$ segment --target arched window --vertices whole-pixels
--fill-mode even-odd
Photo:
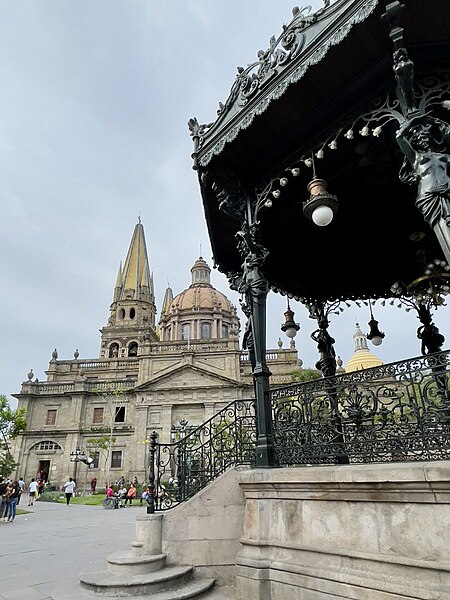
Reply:
[[[135,308],[131,308],[129,313],[130,319],[134,319],[135,318],[135,314],[136,314]]]
[[[138,343],[136,342],[131,342],[128,347],[128,355],[129,357],[133,357],[137,356],[138,352]]]
[[[38,450],[42,451],[51,450],[62,450],[61,446],[55,442],[54,442],[50,440],[44,440],[46,441],[39,442],[30,449],[35,451]]]
[[[184,340],[190,340],[191,338],[191,324],[189,323],[183,323],[181,327],[181,339]]]
[[[122,320],[125,318],[125,309],[123,308],[121,308],[118,313],[119,319]]]
[[[202,322],[201,325],[201,339],[210,339],[211,337],[211,324],[207,322]]]
[[[228,338],[229,336],[229,329],[228,325],[224,324],[222,324],[222,338]]]
[[[109,358],[116,358],[118,357],[119,349],[119,345],[116,343],[114,343],[110,345],[109,350]]]

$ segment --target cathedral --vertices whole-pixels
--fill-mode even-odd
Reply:
[[[135,227],[125,262],[120,264],[107,323],[102,329],[99,358],[85,359],[76,351],[71,360],[59,359],[56,349],[52,354],[44,383],[35,379],[32,370],[16,396],[19,406],[27,409],[27,430],[14,441],[14,452],[21,474],[27,481],[39,474],[56,486],[60,486],[71,476],[90,478],[96,477],[100,485],[104,485],[106,476],[113,481],[123,476],[128,480],[137,477],[140,482],[147,479],[149,433],[156,431],[160,440],[169,442],[188,428],[200,425],[233,400],[254,396],[249,355],[239,347],[240,324],[236,309],[226,296],[210,284],[210,265],[200,256],[191,269],[191,284],[175,297],[170,287],[166,290],[158,323],[153,278],[150,270],[143,225],[139,222]],[[291,382],[290,374],[298,368],[298,353],[293,346],[288,349],[278,348],[266,353],[273,386]],[[76,453],[94,459],[88,467],[74,460]]]

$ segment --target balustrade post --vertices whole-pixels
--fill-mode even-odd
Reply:
[[[156,446],[157,434],[154,430],[150,435],[149,454],[149,485],[148,483],[149,492],[147,498],[147,514],[154,514],[155,510],[155,499],[157,496],[157,490],[155,490],[155,458]]]

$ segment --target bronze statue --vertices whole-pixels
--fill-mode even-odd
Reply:
[[[320,357],[315,366],[316,369],[321,371],[324,377],[333,376],[336,374],[336,356],[334,348],[335,339],[329,334],[327,330],[329,323],[325,317],[318,320],[319,328],[312,333],[311,337],[317,344],[317,346]]]
[[[450,228],[450,177],[449,173],[450,161],[449,151],[450,147],[450,125],[438,119],[422,115],[408,120],[397,132],[397,140],[399,145],[406,157],[400,171],[400,180],[406,183],[418,183],[418,192],[416,200],[416,206],[422,213],[427,222],[434,228],[441,220]]]

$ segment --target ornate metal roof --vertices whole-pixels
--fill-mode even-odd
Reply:
[[[272,101],[281,97],[292,83],[296,83],[302,78],[310,67],[321,61],[331,48],[341,42],[356,24],[365,20],[375,9],[380,0],[338,0],[331,5],[331,0],[324,0],[324,7],[313,13],[311,6],[292,9],[293,18],[288,25],[284,25],[281,34],[270,39],[268,49],[257,51],[257,60],[245,67],[238,67],[235,81],[225,103],[219,102],[217,121],[206,125],[200,125],[195,117],[188,124],[197,147],[195,151],[198,155],[198,163],[202,166],[208,165],[214,155],[220,154],[226,144],[234,140],[240,131],[249,127],[256,117],[264,112]]]

